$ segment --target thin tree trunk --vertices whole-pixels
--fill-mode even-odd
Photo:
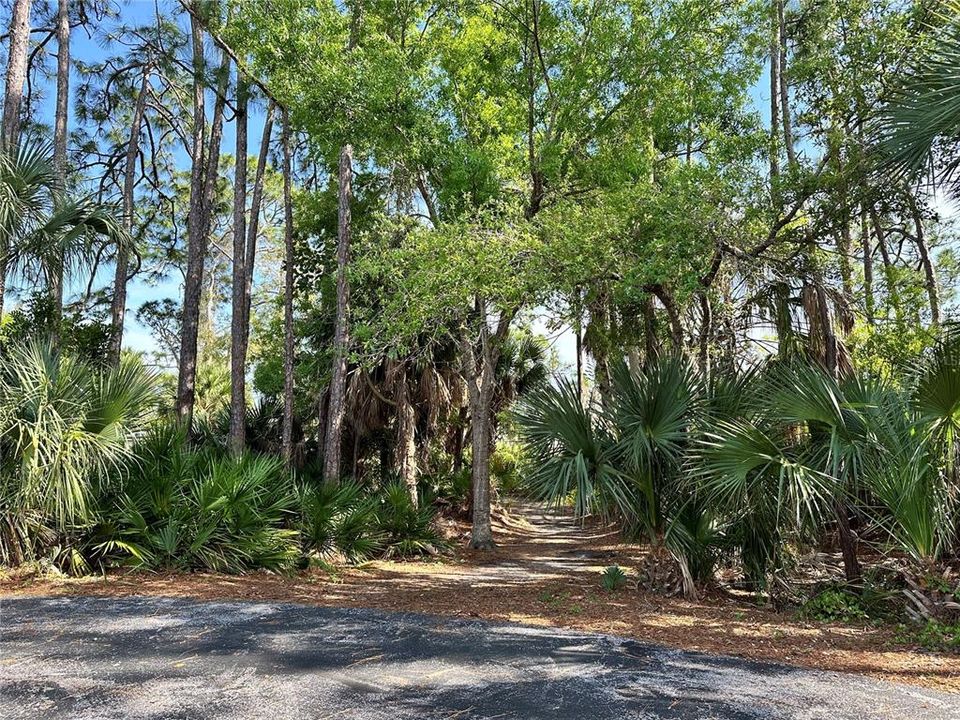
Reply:
[[[924,274],[931,314],[931,324],[934,328],[940,324],[940,299],[934,262],[930,256],[925,237],[923,219],[915,197],[908,190],[907,200],[915,227],[914,240],[917,248]]]
[[[196,16],[190,15],[194,47],[194,143],[201,143],[192,147],[192,180],[197,176],[191,192],[190,217],[188,221],[188,262],[185,282],[182,318],[182,329],[176,410],[181,423],[188,428],[192,426],[198,353],[198,338],[202,289],[216,179],[218,174],[220,146],[223,126],[223,113],[229,73],[229,55],[224,51],[219,72],[220,76],[210,132],[209,147],[204,154],[203,138],[205,134],[203,71],[204,59],[202,35]]]
[[[238,67],[235,117],[236,135],[233,223],[232,310],[231,321],[231,375],[230,446],[233,453],[238,456],[243,452],[245,445],[246,410],[244,324],[246,320],[245,305],[246,295],[246,222],[247,160],[247,125],[248,89]]]
[[[0,150],[14,154],[19,143],[20,125],[20,112],[27,69],[27,53],[30,35],[30,22],[31,0],[14,0],[10,24],[10,39],[5,84],[5,91],[2,124],[0,128]],[[9,238],[4,236],[0,250],[0,316],[2,316],[9,254]]]
[[[240,356],[245,364],[249,343],[251,314],[252,292],[259,227],[260,213],[262,202],[265,174],[271,138],[275,104],[271,100],[267,107],[254,182],[251,195],[250,217],[247,229],[247,242],[245,254],[244,309],[242,328],[242,345]]]
[[[283,185],[285,217],[285,278],[284,301],[284,396],[282,432],[282,452],[284,461],[288,468],[292,466],[293,458],[293,441],[292,436],[293,424],[294,380],[294,338],[293,315],[294,271],[293,214],[292,205],[292,166],[289,119],[287,111],[283,110],[283,154],[284,172]]]
[[[112,330],[110,344],[110,360],[115,365],[119,364],[122,345],[127,288],[129,257],[128,243],[132,241],[134,208],[134,193],[137,157],[139,153],[140,134],[149,88],[149,67],[145,66],[131,122],[130,134],[125,155],[122,200],[123,226],[127,236],[118,246],[111,309]]]
[[[770,69],[769,73],[770,105],[769,165],[771,182],[780,175],[778,139],[781,131],[780,110],[780,39],[778,15],[777,8],[778,0],[772,0],[772,5],[770,9],[770,42],[769,53]],[[774,196],[779,195],[775,190]]]
[[[349,325],[349,301],[350,291],[347,273],[350,252],[352,175],[352,146],[348,144],[342,147],[339,163],[337,270],[334,355],[330,386],[330,397],[325,441],[324,478],[328,481],[336,481],[340,475],[340,461],[345,400],[347,365],[347,354],[350,340]]]
[[[62,190],[66,188],[67,172],[67,144],[69,100],[70,44],[69,0],[59,0],[56,33],[58,45],[57,56],[57,88],[55,112],[53,160],[58,182]],[[61,257],[60,261],[49,279],[53,313],[51,320],[51,343],[54,348],[59,346],[64,297],[64,269]]]
[[[792,128],[792,118],[789,99],[789,82],[787,64],[787,31],[784,10],[784,0],[775,0],[777,17],[779,53],[779,90],[784,144],[790,166],[793,167],[798,163],[794,144]]]
[[[861,207],[861,249],[863,257],[864,295],[865,314],[868,324],[873,325],[875,320],[875,312],[873,282],[873,261],[872,257],[873,251],[870,235],[867,208]]]

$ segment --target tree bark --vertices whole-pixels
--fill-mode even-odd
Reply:
[[[940,299],[934,262],[930,256],[925,237],[923,219],[916,199],[912,193],[907,191],[907,201],[914,224],[914,241],[916,245],[925,277],[925,282],[931,314],[931,325],[936,328],[940,323]]]
[[[290,126],[288,113],[284,108],[283,115],[283,152],[284,174],[283,182],[285,229],[285,278],[284,301],[284,396],[282,432],[282,454],[287,468],[292,467],[293,457],[294,353],[293,301],[294,289],[294,260],[292,189],[292,163],[290,143]]]
[[[26,80],[27,64],[27,54],[31,29],[30,24],[31,0],[14,0],[10,24],[10,40],[5,85],[5,95],[2,125],[0,129],[0,143],[5,150],[12,151],[18,145],[20,128],[20,109],[23,97],[23,88]]]
[[[480,329],[480,352],[479,365],[474,343],[467,328],[463,329],[461,340],[465,378],[467,382],[471,423],[472,468],[471,475],[471,549],[489,550],[494,548],[490,512],[491,503],[489,469],[490,447],[490,419],[493,382],[493,364],[490,352],[485,303],[478,300],[477,307]]]
[[[865,314],[868,324],[873,325],[875,320],[875,312],[873,282],[873,261],[872,256],[873,250],[871,240],[867,209],[861,207],[861,249],[863,257],[864,295]]]
[[[119,365],[122,345],[128,276],[129,254],[128,242],[132,241],[133,229],[135,177],[137,159],[139,152],[140,135],[149,87],[149,67],[145,66],[140,87],[134,109],[124,163],[124,175],[122,197],[123,226],[128,237],[118,245],[111,310],[112,330],[110,344],[110,360],[115,365]]]
[[[407,373],[407,362],[403,361],[400,372],[400,376],[397,380],[396,409],[396,436],[394,458],[394,463],[407,489],[414,507],[418,505],[417,482],[418,467],[417,469],[415,434],[416,428],[416,414],[410,395]]]
[[[188,225],[188,263],[185,281],[182,317],[182,329],[176,409],[179,420],[188,429],[192,426],[198,353],[198,338],[202,289],[216,179],[218,174],[220,145],[222,137],[223,115],[229,70],[229,55],[224,51],[220,68],[220,76],[210,131],[209,148],[204,152],[205,125],[204,98],[204,55],[201,28],[195,15],[191,15],[191,23],[194,53],[194,129],[191,153],[193,165],[191,176],[192,185]]]
[[[851,528],[849,518],[849,509],[843,500],[838,500],[836,504],[836,512],[838,527],[838,537],[844,564],[845,576],[848,583],[855,584],[861,580],[862,574],[858,558],[856,539]]]
[[[779,159],[778,138],[781,131],[780,110],[780,41],[779,24],[777,8],[778,0],[773,0],[770,10],[770,47],[769,51],[770,71],[769,83],[770,93],[770,125],[769,148],[769,169],[771,181],[779,177],[780,172]],[[778,194],[775,189],[774,196]]]
[[[27,68],[27,53],[30,35],[30,22],[31,0],[14,0],[10,24],[10,39],[5,84],[5,91],[2,124],[0,128],[0,149],[9,153],[14,153],[19,144],[20,124],[20,111]],[[0,317],[3,310],[9,250],[9,238],[4,237],[0,251]]]
[[[246,292],[246,225],[248,89],[238,67],[235,117],[236,137],[233,224],[232,310],[231,321],[231,393],[229,438],[231,451],[236,455],[240,455],[245,447],[246,410],[244,325],[246,318],[245,308]]]
[[[242,345],[240,356],[245,364],[249,345],[251,314],[252,292],[259,227],[260,212],[262,203],[265,173],[271,138],[275,105],[271,100],[267,107],[253,188],[251,194],[250,216],[247,231],[247,243],[245,253],[244,310],[242,328]]]
[[[350,341],[349,326],[349,299],[350,291],[347,273],[350,252],[352,176],[352,146],[346,143],[341,150],[339,163],[337,270],[334,355],[329,393],[330,397],[325,441],[324,478],[328,481],[339,480],[343,421],[344,417],[348,346]]]
[[[59,0],[58,7],[56,36],[58,44],[57,57],[57,83],[55,114],[53,160],[58,182],[61,189],[65,189],[67,180],[67,145],[69,102],[70,44],[69,0]],[[49,280],[53,312],[51,320],[51,343],[54,348],[59,346],[64,297],[64,271],[62,261],[53,269],[52,276]]]
[[[784,0],[774,0],[776,5],[779,53],[779,82],[780,108],[782,119],[783,138],[789,164],[792,168],[798,162],[794,145],[789,97],[789,83],[787,67],[787,32],[784,9]]]

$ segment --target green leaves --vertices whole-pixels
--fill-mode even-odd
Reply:
[[[9,351],[0,364],[0,513],[30,515],[62,532],[83,526],[92,520],[91,505],[98,484],[130,460],[133,444],[146,432],[148,422],[152,419],[157,400],[157,378],[134,358],[126,358],[117,369],[99,370],[65,354],[56,354],[38,341]],[[15,549],[0,546],[0,556],[7,559]]]
[[[960,5],[954,0],[947,0],[928,29],[932,37],[931,46],[899,80],[873,121],[872,132],[879,147],[881,170],[902,176],[924,171],[955,193],[960,191],[960,62]]]

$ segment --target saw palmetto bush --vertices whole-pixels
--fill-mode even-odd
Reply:
[[[711,576],[718,561],[736,562],[755,587],[764,587],[787,563],[791,548],[819,546],[835,537],[843,549],[842,523],[854,523],[860,540],[927,566],[943,558],[955,541],[957,526],[957,433],[960,428],[960,338],[948,334],[914,369],[904,370],[898,383],[855,374],[839,379],[814,365],[776,360],[740,373],[717,373],[706,383],[686,360],[666,357],[637,374],[622,367],[614,372],[611,392],[600,407],[584,408],[574,385],[565,378],[527,398],[515,415],[532,461],[526,484],[537,497],[557,503],[569,502],[579,516],[594,514],[615,518],[650,541],[656,558],[681,560],[684,573],[701,580]],[[857,544],[852,542],[845,562],[858,569]]]
[[[9,350],[0,361],[0,563],[16,564],[36,557],[55,543],[66,549],[69,539],[94,522],[94,502],[102,485],[132,456],[134,445],[146,431],[157,401],[156,379],[136,358],[125,358],[117,368],[101,370],[62,353],[55,353],[45,344],[37,342]]]
[[[696,487],[683,467],[703,417],[704,386],[698,373],[684,357],[667,357],[636,374],[623,363],[614,368],[610,396],[597,408],[585,408],[575,385],[566,378],[533,393],[521,403],[515,417],[532,460],[525,484],[535,497],[554,503],[571,502],[578,517],[594,514],[621,521],[627,529],[648,539],[659,559],[679,562],[678,573],[652,584],[683,586],[692,593],[693,572],[711,568],[709,543],[715,538],[715,525],[696,498]],[[662,575],[658,569],[650,568],[647,576]]]
[[[377,518],[377,503],[361,485],[355,482],[328,483],[321,482],[301,485],[299,489],[301,517],[300,530],[304,551],[308,554],[315,554],[323,559],[339,554],[349,561],[359,561],[367,559],[382,549],[386,538],[380,530]]]
[[[173,426],[159,425],[137,449],[137,460],[128,467],[120,491],[105,503],[102,526],[98,529],[99,543],[92,543],[101,557],[114,558],[147,568],[200,569],[234,572],[255,568],[280,569],[289,566],[299,554],[298,536],[294,525],[297,509],[297,496],[293,481],[277,457],[247,454],[236,458],[217,452],[189,449],[183,431]]]

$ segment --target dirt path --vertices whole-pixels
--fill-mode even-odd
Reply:
[[[533,506],[519,506],[496,518],[495,531],[498,549],[491,553],[456,552],[451,556],[419,562],[378,561],[331,576],[317,569],[287,576],[258,573],[238,577],[206,573],[117,574],[104,578],[44,580],[0,578],[0,596],[129,595],[173,596],[211,600],[283,601],[333,607],[369,608],[514,622],[612,634],[679,648],[828,670],[849,672],[960,693],[960,657],[934,654],[901,644],[892,628],[803,622],[790,616],[712,596],[694,604],[675,597],[668,599],[629,589],[610,594],[601,589],[599,573],[610,564],[636,568],[643,549],[622,544],[613,532],[592,528],[582,529],[569,519],[548,514]]]

